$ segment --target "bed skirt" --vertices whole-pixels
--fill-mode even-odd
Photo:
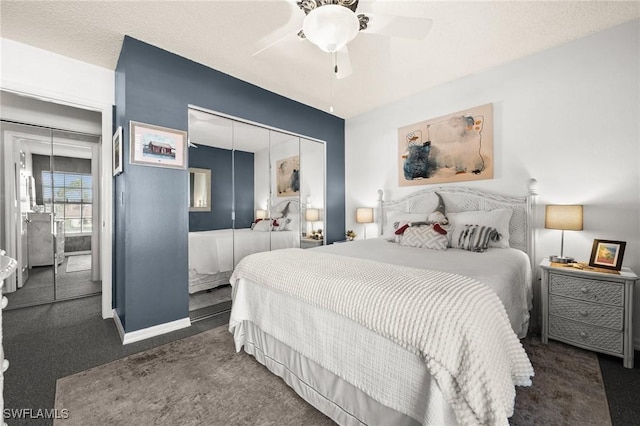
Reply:
[[[280,377],[299,395],[317,409],[340,425],[356,426],[367,425],[384,425],[417,426],[421,424],[416,420],[376,401],[362,391],[289,347],[260,329],[252,322],[246,320],[238,324],[233,331],[236,347],[243,346],[246,353],[254,356],[256,360],[267,367],[271,372]]]

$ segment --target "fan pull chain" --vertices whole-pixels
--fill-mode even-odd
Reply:
[[[330,110],[329,108],[330,114],[334,112],[333,104],[334,92],[334,76],[337,78],[338,69],[337,60],[337,52],[334,52],[333,56],[334,62],[334,74],[335,75],[330,75]]]

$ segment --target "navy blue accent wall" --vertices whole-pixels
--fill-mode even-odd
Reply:
[[[253,218],[254,202],[254,154],[241,151],[235,151],[232,156],[233,151],[201,145],[197,148],[189,148],[189,167],[193,167],[211,170],[211,193],[212,207],[211,212],[189,212],[189,232],[233,228],[232,220],[233,194],[232,167],[234,163],[236,196],[235,200],[236,208],[236,219],[235,228],[250,227]]]
[[[129,120],[137,121],[186,131],[188,127],[187,109],[190,104],[326,141],[327,145],[327,197],[325,209],[327,223],[326,242],[342,239],[345,228],[344,159],[344,120],[281,96],[202,65],[129,37],[125,37],[116,70],[116,123],[124,128],[124,172],[115,179],[115,215],[116,309],[126,333],[188,317],[188,265],[187,242],[189,226],[188,209],[188,171],[128,164],[127,158],[129,150]]]

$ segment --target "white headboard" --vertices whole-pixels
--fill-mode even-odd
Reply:
[[[521,250],[527,253],[532,261],[535,259],[533,235],[533,206],[537,192],[537,182],[534,178],[528,181],[528,195],[520,197],[505,196],[478,189],[458,186],[438,187],[430,187],[420,190],[398,200],[384,201],[384,194],[382,190],[378,190],[378,211],[379,235],[382,235],[388,212],[392,211],[396,212],[415,213],[425,212],[429,214],[436,208],[438,201],[436,193],[442,196],[445,206],[446,213],[467,211],[500,209],[507,208],[512,209],[513,213],[510,223],[510,246]]]
[[[271,217],[277,218],[282,216],[282,212],[286,207],[289,203],[289,214],[300,214],[300,202],[299,197],[288,197],[286,198],[272,199],[271,210]]]

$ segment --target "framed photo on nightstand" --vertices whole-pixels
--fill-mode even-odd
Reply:
[[[589,264],[589,266],[602,268],[620,271],[622,264],[626,243],[627,242],[619,241],[603,240],[595,239],[593,243]]]

